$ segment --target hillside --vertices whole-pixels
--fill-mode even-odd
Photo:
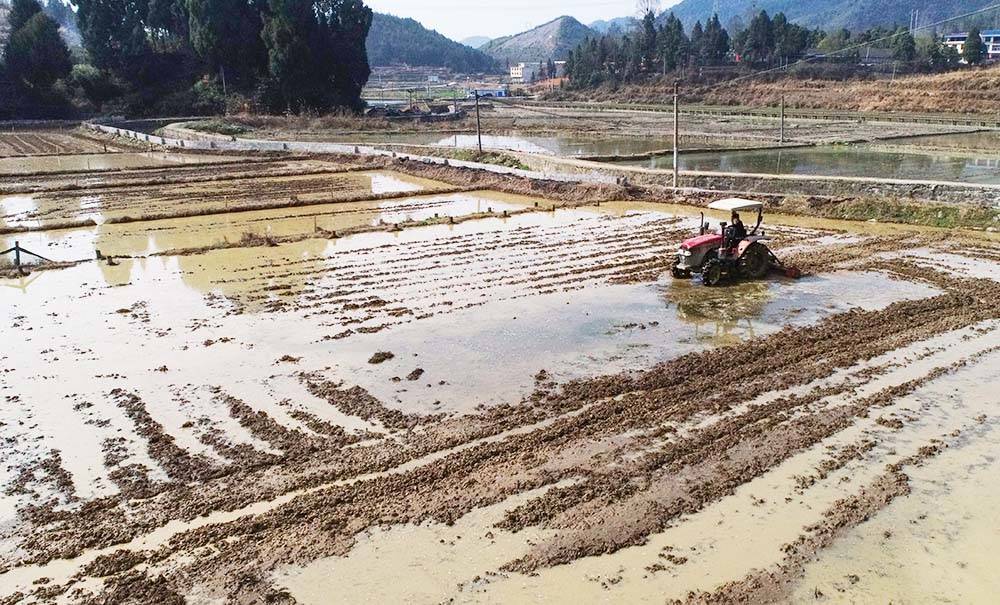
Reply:
[[[909,24],[912,9],[920,10],[920,24],[928,24],[950,17],[966,13],[994,4],[996,0],[810,0],[806,2],[799,0],[684,0],[670,9],[688,28],[698,20],[705,22],[717,8],[722,24],[727,24],[736,16],[747,22],[754,10],[765,10],[772,15],[782,11],[792,20],[809,27],[819,27],[827,31],[842,27],[855,31],[878,25]]]
[[[619,35],[628,33],[638,28],[640,24],[639,20],[633,17],[621,17],[608,20],[601,20],[593,22],[589,26],[590,29],[602,35],[611,34],[615,34]]]
[[[485,45],[489,43],[493,39],[486,36],[472,36],[460,40],[460,43],[466,46],[473,48],[478,49]]]
[[[425,28],[415,20],[407,18],[400,18],[385,14],[375,13],[366,45],[371,66],[384,66],[398,64],[418,66],[446,67],[460,73],[485,72],[495,72],[498,68],[497,63],[490,57],[482,52],[451,40],[436,32]]]
[[[549,60],[564,60],[572,50],[587,38],[596,35],[593,31],[572,17],[563,16],[533,29],[516,35],[497,39],[483,46],[481,50],[501,62],[537,62]]]

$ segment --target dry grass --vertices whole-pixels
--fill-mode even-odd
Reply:
[[[423,122],[411,120],[390,120],[383,118],[370,118],[348,112],[335,112],[324,115],[299,115],[275,116],[242,114],[206,121],[190,123],[186,126],[200,130],[222,134],[271,133],[303,133],[311,135],[334,132],[340,133],[369,132],[435,132],[467,129],[474,124],[469,117],[461,120],[438,122]]]
[[[891,81],[887,79],[862,80],[806,79],[793,76],[758,80],[743,80],[710,88],[687,87],[683,95],[684,102],[714,105],[757,107],[777,107],[784,95],[786,105],[793,108],[856,111],[940,113],[972,113],[995,114],[1000,106],[1000,64],[976,68],[966,68],[944,74],[903,76]],[[662,104],[670,102],[672,82],[655,81],[646,84],[625,86],[617,89],[601,88],[590,91],[561,91],[553,96],[567,100]]]

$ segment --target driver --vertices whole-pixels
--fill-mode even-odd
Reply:
[[[734,247],[741,241],[747,237],[747,232],[745,227],[740,218],[739,214],[734,211],[731,216],[731,224],[727,229],[727,233],[728,247]]]

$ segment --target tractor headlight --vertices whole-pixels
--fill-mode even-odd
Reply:
[[[690,257],[693,253],[689,250],[682,248],[678,250],[678,256],[685,257]]]

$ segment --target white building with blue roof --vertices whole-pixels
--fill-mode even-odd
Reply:
[[[1000,60],[1000,29],[981,30],[980,36],[986,46],[987,60],[994,61]],[[968,37],[968,32],[960,32],[946,35],[944,39],[945,44],[956,49],[960,55],[963,51],[965,43]]]

